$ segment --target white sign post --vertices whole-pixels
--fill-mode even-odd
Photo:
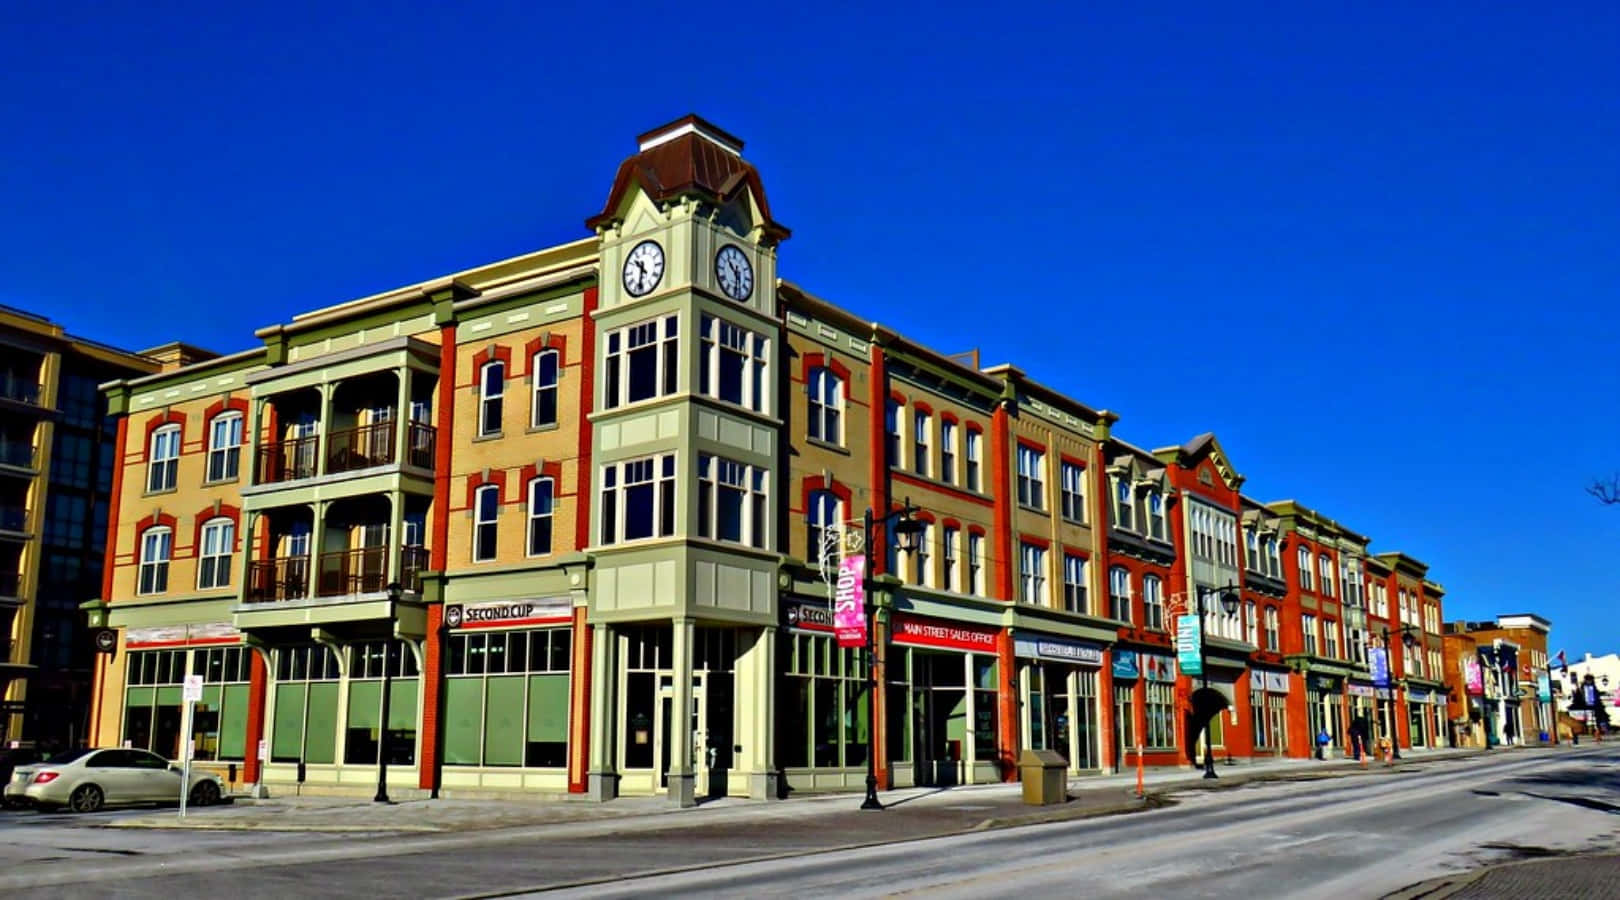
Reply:
[[[179,802],[179,818],[185,818],[189,790],[189,780],[191,759],[193,752],[192,726],[194,706],[201,699],[203,690],[203,676],[199,674],[187,675],[183,685],[183,715],[181,753],[182,775]]]

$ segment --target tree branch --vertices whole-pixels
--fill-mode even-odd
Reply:
[[[1615,505],[1620,504],[1620,473],[1604,481],[1600,479],[1595,481],[1587,487],[1587,492],[1605,505]]]

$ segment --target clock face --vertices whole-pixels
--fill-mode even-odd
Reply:
[[[746,301],[751,295],[753,284],[753,275],[750,264],[745,254],[734,245],[728,244],[720,250],[716,257],[715,266],[717,280],[726,295],[737,301]]]
[[[638,297],[646,295],[659,284],[664,270],[664,258],[662,249],[655,241],[647,240],[636,245],[627,257],[623,269],[623,284],[626,291],[632,296]]]

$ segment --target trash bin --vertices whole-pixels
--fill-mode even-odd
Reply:
[[[1056,751],[1024,749],[1019,760],[1019,770],[1024,802],[1031,805],[1047,805],[1060,804],[1066,802],[1066,773],[1068,762]]]

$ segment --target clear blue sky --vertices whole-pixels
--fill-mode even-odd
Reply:
[[[55,3],[8,6],[0,108],[9,131],[0,153],[0,301],[45,313],[87,336],[140,348],[177,338],[226,352],[250,346],[252,330],[303,311],[581,236],[638,132],[693,110],[744,137],[780,219],[796,231],[782,249],[782,275],[947,352],[979,346],[987,363],[1010,361],[1089,404],[1119,411],[1123,437],[1153,448],[1214,429],[1259,499],[1295,498],[1426,562],[1448,590],[1448,619],[1535,610],[1555,620],[1553,649],[1615,651],[1620,508],[1601,508],[1582,491],[1591,477],[1620,470],[1620,301],[1620,14],[1614,4],[1163,4],[1146,13],[992,4],[886,6],[878,13],[799,5],[464,4],[454,12],[386,5]]]

